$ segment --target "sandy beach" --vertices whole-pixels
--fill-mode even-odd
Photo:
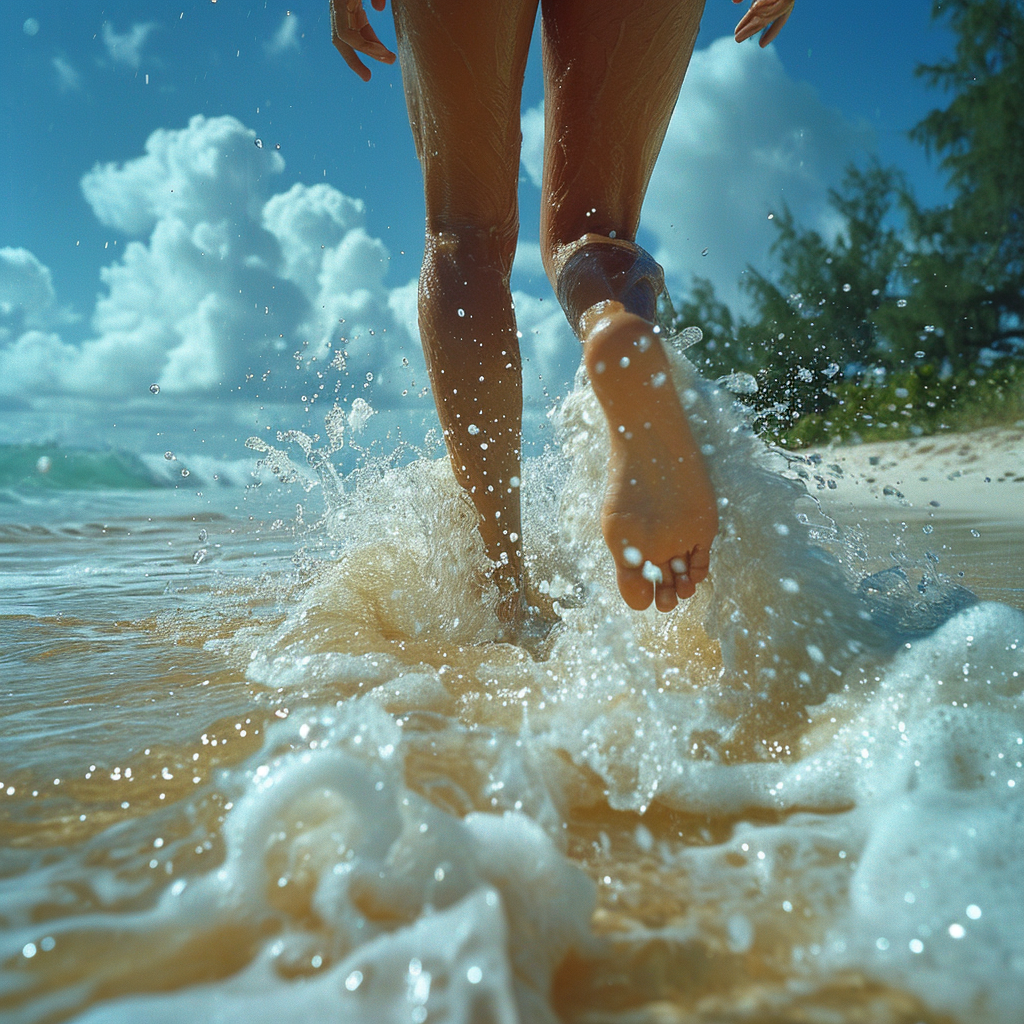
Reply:
[[[965,434],[946,434],[896,441],[808,449],[804,454],[812,491],[816,482],[831,502],[837,501],[868,509],[887,504],[922,509],[937,508],[947,512],[1024,523],[1024,427],[996,427]]]

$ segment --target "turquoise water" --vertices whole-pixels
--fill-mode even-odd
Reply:
[[[327,495],[301,450],[293,459],[302,480],[251,487],[255,455],[219,467],[178,456],[6,449],[0,459],[3,740],[0,744],[0,1010],[9,1021],[498,1021],[1016,1021],[1024,999],[1024,926],[1019,913],[1024,852],[1023,555],[1014,523],[930,514],[928,536],[911,511],[822,514],[786,464],[745,433],[725,397],[681,371],[695,427],[714,452],[723,523],[709,585],[673,616],[630,613],[617,598],[596,524],[602,483],[604,433],[592,395],[580,384],[560,412],[562,447],[529,460],[524,470],[527,552],[533,576],[562,601],[562,621],[545,641],[522,647],[500,642],[471,515],[442,458],[364,464]]]

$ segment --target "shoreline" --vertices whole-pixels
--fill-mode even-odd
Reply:
[[[970,433],[932,435],[910,439],[808,448],[797,453],[810,473],[809,490],[831,504],[841,501],[859,508],[906,507],[966,516],[979,515],[1003,521],[1024,524],[1024,426],[984,428]],[[824,478],[824,488],[815,490]]]

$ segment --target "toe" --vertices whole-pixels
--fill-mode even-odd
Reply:
[[[698,546],[693,549],[690,554],[688,560],[689,569],[688,574],[694,584],[702,582],[707,577],[709,569],[709,551]]]
[[[658,610],[662,612],[668,612],[674,609],[678,601],[673,572],[670,563],[666,562],[658,567],[662,575],[662,582],[655,583],[655,603]]]
[[[651,581],[645,578],[639,568],[635,568],[617,565],[617,581],[620,592],[627,605],[634,610],[644,610],[649,606],[654,598],[654,587]]]
[[[673,574],[673,583],[675,594],[679,600],[686,600],[695,593],[695,586],[690,574],[689,561],[685,558],[677,557],[672,559],[669,565]]]
[[[675,578],[675,592],[679,600],[685,600],[693,596],[696,589],[694,583],[687,574],[677,574]]]

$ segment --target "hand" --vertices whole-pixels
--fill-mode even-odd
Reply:
[[[363,8],[362,0],[331,0],[330,6],[332,27],[332,42],[350,68],[365,82],[371,79],[371,71],[359,58],[356,51],[385,64],[393,64],[396,59],[396,54],[387,49],[381,42],[370,24]],[[384,11],[386,0],[372,0],[372,7],[378,11]]]
[[[758,44],[764,48],[776,38],[792,12],[796,0],[754,0],[751,7],[736,26],[734,37],[737,43],[742,42],[764,29]],[[735,4],[744,0],[733,0]]]

